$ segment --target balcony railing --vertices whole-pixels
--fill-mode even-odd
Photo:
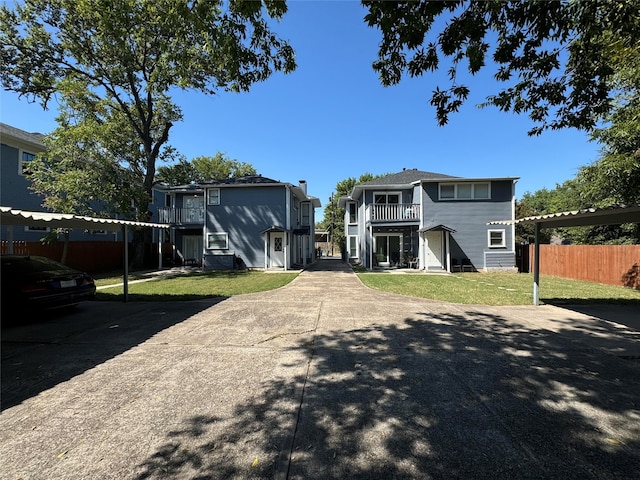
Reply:
[[[420,205],[416,204],[373,204],[371,207],[371,221],[375,222],[392,221],[419,221],[420,217]]]
[[[158,209],[159,218],[159,222],[177,225],[192,224],[204,224],[204,208],[173,208],[166,207]]]

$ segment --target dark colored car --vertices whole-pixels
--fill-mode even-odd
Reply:
[[[85,273],[71,268],[45,257],[28,255],[2,255],[0,268],[1,284],[1,298],[3,318],[7,312],[20,312],[26,310],[37,310],[72,306],[86,300],[91,300],[95,298],[96,287],[93,278]]]

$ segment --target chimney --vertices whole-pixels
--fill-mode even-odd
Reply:
[[[304,193],[306,196],[307,194],[307,184],[306,180],[299,180],[299,186]]]

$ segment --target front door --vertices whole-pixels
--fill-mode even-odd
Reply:
[[[269,240],[270,249],[269,247],[270,258],[269,267],[284,267],[284,232],[271,232]]]
[[[427,254],[427,259],[426,263],[427,269],[443,269],[443,232],[439,231],[430,231],[426,232]]]

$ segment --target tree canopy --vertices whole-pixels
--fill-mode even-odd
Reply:
[[[69,145],[75,142],[77,152],[74,162],[84,157],[86,168],[96,167],[94,180],[102,180],[105,169],[125,176],[120,182],[130,185],[135,209],[123,211],[139,220],[149,220],[148,207],[158,159],[171,156],[174,152],[167,148],[171,126],[182,119],[181,109],[171,99],[172,88],[191,89],[211,94],[221,91],[246,92],[253,83],[265,80],[275,71],[291,72],[295,67],[293,48],[271,31],[266,18],[280,19],[287,9],[284,1],[246,2],[242,1],[134,0],[27,0],[9,7],[0,6],[0,45],[1,49],[0,78],[4,88],[41,103],[46,108],[54,95],[62,106],[58,129],[53,136]]]
[[[470,94],[470,88],[460,81],[459,68],[474,74],[485,68],[494,68],[494,79],[505,84],[505,88],[487,98],[483,106],[493,106],[505,111],[528,114],[535,125],[528,133],[539,134],[546,129],[574,128],[590,130],[612,109],[617,86],[614,74],[625,66],[619,53],[640,50],[640,0],[566,1],[507,1],[497,0],[413,1],[383,2],[364,0],[363,4],[368,10],[364,22],[381,30],[382,38],[373,67],[384,86],[396,85],[406,75],[414,77],[440,69],[447,68],[450,84],[443,88],[437,87],[432,93],[430,102],[435,108],[439,125],[447,124],[449,114],[457,111]]]
[[[250,164],[233,159],[229,159],[225,154],[218,152],[213,157],[207,156],[201,156],[193,158],[190,162],[182,159],[177,163],[172,165],[159,167],[156,180],[172,186],[182,185],[192,183],[200,183],[209,182],[250,175],[257,175],[256,169]]]

